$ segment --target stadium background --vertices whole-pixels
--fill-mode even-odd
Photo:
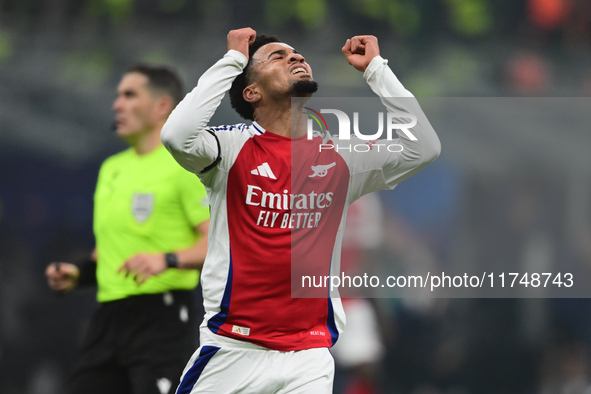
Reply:
[[[224,53],[229,29],[247,26],[272,34],[297,47],[311,64],[324,96],[361,96],[370,94],[363,81],[342,57],[340,49],[346,38],[358,34],[376,34],[383,54],[405,85],[419,97],[585,97],[591,93],[591,2],[584,0],[215,0],[2,0],[0,12],[0,393],[60,394],[75,353],[75,344],[94,305],[92,290],[58,298],[48,290],[43,273],[48,261],[77,259],[92,248],[92,195],[99,165],[105,157],[125,147],[110,130],[114,89],[125,67],[138,59],[176,64],[189,87]],[[452,128],[437,129],[444,147],[441,158],[423,172],[400,186],[394,194],[381,196],[384,205],[386,253],[391,264],[482,262],[500,269],[522,267],[533,259],[554,267],[591,265],[590,168],[585,160],[569,160],[569,149],[554,155],[556,145],[591,152],[591,137],[585,132],[588,124],[542,136],[536,127],[519,127],[512,133],[478,125],[462,136]],[[590,386],[591,304],[588,299],[459,299],[422,301],[402,298],[378,300],[387,347],[380,384],[383,391],[419,394],[456,393],[581,393]],[[227,123],[239,120],[225,104],[213,120]]]

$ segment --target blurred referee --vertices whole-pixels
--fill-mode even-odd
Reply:
[[[97,284],[99,307],[93,316],[86,333],[69,388],[69,394],[102,394],[165,394],[174,392],[184,367],[195,347],[194,314],[191,291],[196,287],[207,249],[209,213],[205,189],[196,176],[182,169],[161,144],[160,131],[168,116],[183,96],[183,85],[176,72],[162,65],[138,64],[129,68],[122,77],[113,106],[118,136],[130,144],[130,148],[107,159],[101,167],[94,197],[94,229],[96,248],[88,260],[74,264],[61,262],[50,264],[46,270],[49,286],[57,292],[67,292],[81,285]]]

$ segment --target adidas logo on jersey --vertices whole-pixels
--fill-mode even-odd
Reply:
[[[251,171],[251,175],[252,174],[273,179],[277,179],[267,162],[264,162],[264,163],[260,165],[256,168],[252,170]]]
[[[234,333],[245,336],[249,336],[250,334],[250,328],[233,325],[232,328],[232,333]]]

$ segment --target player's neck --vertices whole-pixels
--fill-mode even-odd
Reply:
[[[299,117],[292,122],[292,112],[291,103],[288,105],[275,105],[271,107],[260,107],[255,110],[255,121],[267,131],[283,136],[293,138],[299,137],[306,134],[307,129],[306,128],[307,122],[305,116]]]

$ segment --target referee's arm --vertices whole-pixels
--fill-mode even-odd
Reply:
[[[96,248],[87,259],[73,264],[65,262],[51,262],[46,269],[45,274],[48,280],[48,284],[51,289],[57,292],[64,293],[72,290],[79,286],[88,285],[96,285]]]
[[[190,269],[201,270],[204,262],[207,251],[207,247],[209,227],[209,219],[194,227],[197,233],[202,235],[197,242],[187,249],[171,252],[166,252],[155,254],[141,253],[134,256],[123,263],[118,272],[126,275],[132,275],[135,281],[139,284],[143,283],[150,277],[161,273],[168,269]]]

